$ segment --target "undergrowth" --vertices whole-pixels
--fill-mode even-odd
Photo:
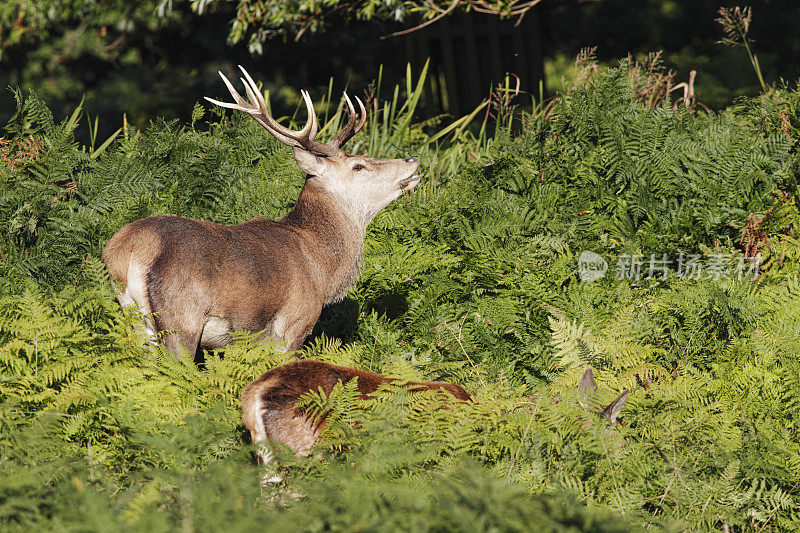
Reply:
[[[301,356],[383,372],[399,378],[449,380],[464,384],[475,400],[454,406],[442,396],[387,389],[366,403],[347,385],[325,397],[313,392],[302,400],[311,412],[328,412],[327,438],[318,446],[322,459],[281,455],[285,483],[262,490],[240,417],[239,393],[246,384],[287,358],[273,345],[255,345],[247,335],[224,351],[207,352],[203,366],[182,363],[162,350],[148,351],[135,327],[139,318],[119,308],[99,257],[106,240],[127,222],[152,214],[173,214],[232,224],[257,216],[278,218],[290,209],[303,179],[287,151],[247,117],[205,115],[199,107],[191,125],[157,122],[141,133],[128,126],[97,155],[75,144],[75,119],[57,123],[36,95],[18,95],[19,109],[0,144],[0,513],[2,528],[185,530],[275,529],[300,530],[585,530],[681,529],[790,530],[800,519],[800,278],[798,274],[797,143],[800,94],[787,88],[709,116],[663,102],[649,106],[637,101],[624,68],[609,70],[574,87],[545,109],[523,117],[522,131],[477,146],[424,144],[424,134],[398,136],[381,155],[420,152],[429,171],[419,188],[378,215],[369,228],[360,280],[343,302],[327,308]],[[637,280],[614,275],[614,258],[629,255],[716,255],[732,262],[758,253],[762,256],[757,280],[718,275],[682,280],[675,270]],[[596,369],[599,406],[631,388],[620,426],[611,428],[576,402],[574,388],[586,364]],[[577,258],[588,249],[612,263],[605,278],[581,282]],[[445,171],[439,164],[455,147],[474,156]],[[391,124],[370,120],[365,136],[370,147]]]

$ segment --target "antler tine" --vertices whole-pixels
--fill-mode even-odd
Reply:
[[[310,130],[308,135],[310,139],[314,139],[318,131],[318,121],[313,105],[310,95],[308,91],[302,90],[301,94],[304,100],[306,106],[307,114],[310,120]]]
[[[361,131],[365,124],[367,119],[367,112],[364,104],[358,96],[355,96],[360,108],[361,118],[359,122],[355,127],[353,133],[354,135]]]
[[[266,103],[260,90],[259,91],[257,85],[247,71],[240,65],[238,65],[244,76],[243,83],[247,89],[251,89],[253,94],[254,102],[258,104],[261,109],[261,111],[266,113],[267,109]]]
[[[301,95],[305,104],[308,118],[304,127],[299,131],[292,130],[278,123],[271,115],[268,110],[267,102],[255,82],[245,69],[239,65],[244,77],[240,78],[245,88],[248,100],[241,96],[221,71],[220,75],[236,103],[224,102],[207,97],[204,98],[214,104],[222,107],[246,112],[250,115],[280,141],[286,145],[306,150],[322,156],[332,157],[341,151],[340,146],[349,136],[339,143],[319,143],[314,140],[319,130],[318,121],[310,95],[306,90],[301,91]],[[352,116],[354,109],[350,102],[350,111]],[[353,129],[349,122],[348,128]],[[356,120],[351,117],[351,123]]]
[[[306,99],[306,106],[308,114],[308,118],[304,127],[300,131],[295,131],[281,125],[269,114],[267,106],[263,96],[252,78],[240,64],[239,67],[245,77],[242,81],[247,91],[249,98],[258,106],[261,117],[269,127],[284,136],[297,141],[305,148],[308,142],[313,141],[315,134],[309,135],[315,129],[316,117],[313,108]]]
[[[335,137],[330,143],[340,147],[352,136],[352,131],[356,123],[356,119],[355,110],[352,102],[346,92],[343,92],[348,109],[348,121],[344,127]]]
[[[356,97],[360,107],[362,116],[360,121],[357,122],[358,116],[351,100],[345,91],[344,97],[348,107],[348,121],[344,128],[342,129],[330,143],[338,147],[342,146],[351,138],[362,129],[366,121],[366,111],[364,106],[360,99]]]
[[[292,146],[297,143],[294,139],[274,130],[266,121],[261,110],[257,104],[259,100],[247,84],[242,80],[249,98],[256,104],[247,101],[237,92],[231,83],[223,73],[219,72],[222,79],[236,103],[223,102],[207,97],[205,99],[214,104],[222,107],[246,112],[250,115],[282,143]]]
[[[264,114],[263,108],[260,104],[259,100],[259,96],[256,94],[261,92],[257,90],[252,89],[244,78],[240,78],[240,80],[243,84],[249,101],[253,103],[252,106],[254,110],[262,114]]]
[[[347,104],[348,108],[349,117],[353,119],[355,118],[356,112],[355,114],[355,109],[351,100],[345,91],[343,94]]]
[[[236,103],[231,103],[219,101],[208,97],[203,97],[208,101],[221,107],[244,111],[250,113],[253,111],[252,106],[247,103],[236,90],[224,74],[220,70],[219,74]]]
[[[223,73],[219,72],[220,76],[234,99],[236,103],[223,102],[209,97],[203,97],[208,101],[214,104],[225,108],[243,111],[249,114],[272,133],[278,137],[283,143],[291,144],[291,139],[282,135],[279,135],[270,128],[265,122],[261,116],[261,111],[258,106],[249,102],[242,97]],[[257,101],[247,84],[245,82],[245,88],[249,97],[254,101]]]

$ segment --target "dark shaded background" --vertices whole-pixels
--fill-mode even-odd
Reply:
[[[225,92],[215,72],[221,69],[232,74],[235,64],[245,64],[253,76],[271,89],[277,112],[287,112],[297,103],[297,88],[310,88],[316,97],[322,96],[332,76],[337,93],[347,85],[358,95],[378,74],[378,65],[384,64],[384,93],[405,74],[405,63],[411,59],[416,73],[427,50],[436,59],[443,32],[466,23],[477,28],[502,27],[503,32],[522,32],[488,62],[495,68],[480,68],[470,59],[464,39],[454,41],[459,77],[444,90],[468,84],[471,90],[456,106],[446,106],[431,96],[420,112],[429,115],[444,111],[457,115],[475,106],[504,72],[526,70],[522,89],[538,95],[538,79],[545,75],[544,94],[553,94],[580,48],[596,46],[598,59],[611,65],[629,53],[638,56],[661,49],[667,66],[676,70],[678,82],[687,78],[690,69],[698,70],[696,86],[698,99],[713,109],[721,109],[739,96],[756,94],[760,87],[744,50],[716,44],[723,31],[714,20],[720,5],[736,5],[732,2],[659,0],[574,2],[544,0],[516,29],[511,21],[497,22],[489,15],[465,15],[407,36],[384,40],[379,38],[402,27],[374,22],[334,21],[327,32],[305,36],[300,43],[278,39],[268,43],[263,56],[251,56],[244,45],[229,46],[225,41],[233,10],[198,16],[180,4],[168,21],[138,20],[128,27],[96,27],[76,21],[74,25],[56,29],[51,38],[6,49],[0,60],[0,84],[34,90],[48,102],[58,119],[69,114],[85,94],[85,107],[92,117],[99,116],[101,136],[119,127],[125,112],[129,122],[143,128],[154,116],[187,120],[193,105],[205,95],[221,97]],[[760,0],[749,3],[753,11],[751,34],[767,83],[800,78],[800,4],[794,0]],[[5,123],[15,106],[8,91],[0,100],[0,122]],[[445,79],[434,63],[432,77]],[[485,52],[485,39],[476,45],[480,54]],[[89,131],[77,132],[85,140]]]

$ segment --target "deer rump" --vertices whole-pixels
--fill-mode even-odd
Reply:
[[[317,441],[324,422],[317,424],[302,410],[294,406],[303,394],[321,388],[328,395],[337,383],[346,383],[357,377],[358,391],[363,398],[376,391],[380,384],[393,379],[376,373],[312,360],[301,360],[274,368],[246,387],[242,393],[243,421],[249,431],[254,444],[264,442],[284,444],[299,454],[306,454]],[[462,386],[452,383],[435,381],[431,382],[406,382],[411,390],[444,389],[458,400],[467,401],[472,397]],[[267,463],[271,457],[270,451],[261,449],[256,455],[260,463]]]

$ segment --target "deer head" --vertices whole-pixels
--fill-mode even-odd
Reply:
[[[364,127],[368,115],[363,102],[356,96],[361,116],[359,120],[351,98],[344,92],[349,118],[343,129],[329,142],[323,143],[314,140],[320,128],[308,91],[300,91],[306,107],[308,119],[304,127],[296,132],[280,124],[269,114],[266,100],[253,80],[243,67],[239,66],[244,76],[242,80],[248,99],[243,98],[224,75],[220,74],[235,103],[223,102],[206,97],[209,102],[227,108],[246,112],[282,143],[293,148],[294,157],[300,169],[307,174],[307,178],[323,188],[328,194],[344,207],[365,227],[376,214],[404,192],[413,189],[419,182],[419,178],[415,173],[419,163],[415,158],[401,159],[380,159],[350,154],[343,150],[342,146]]]
[[[591,368],[587,368],[578,383],[577,388],[577,398],[579,403],[584,409],[594,411],[606,419],[612,424],[619,424],[617,419],[619,414],[626,402],[629,392],[627,388],[612,402],[606,408],[599,408],[594,405],[592,401],[597,391],[597,385]]]

